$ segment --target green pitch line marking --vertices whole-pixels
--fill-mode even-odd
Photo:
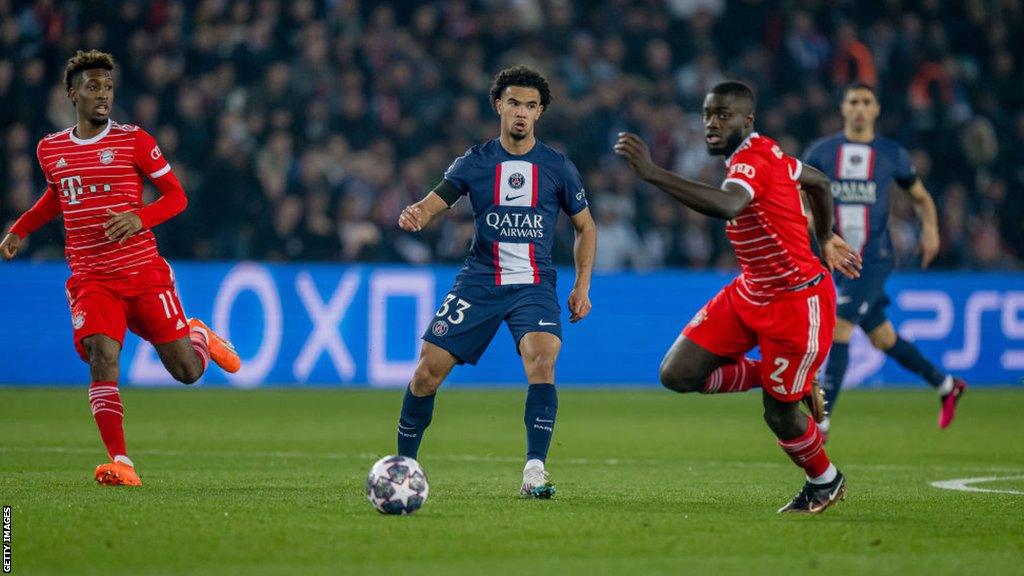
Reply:
[[[292,459],[335,460],[376,460],[385,454],[365,452],[358,453],[254,450],[250,451],[211,451],[198,454],[193,451],[166,449],[138,449],[131,452],[136,455],[141,456],[194,458],[198,455],[215,458]],[[934,465],[929,464],[919,466],[890,464],[850,463],[842,466],[843,470],[919,470],[960,472],[969,471],[1018,474],[1024,471],[1021,467]],[[632,467],[662,465],[667,459],[589,458],[559,458],[557,462],[570,465],[627,466]],[[788,460],[776,462],[709,460],[680,460],[674,462],[688,465],[690,469],[709,466],[743,468],[788,468],[792,466]],[[424,461],[499,463],[521,463],[524,459],[519,456],[452,454],[437,454],[424,457]],[[85,454],[98,454],[96,448],[48,446],[0,446],[0,453],[11,452]],[[953,483],[963,481],[987,481],[1024,479],[1023,476],[1004,476],[944,481]],[[972,489],[971,491],[993,492],[1004,490],[986,489]]]
[[[1024,491],[1005,489],[998,489],[980,488],[972,485],[975,484],[989,482],[1011,480],[1019,480],[1024,479],[1024,476],[995,476],[991,477],[964,478],[930,482],[935,488],[968,492],[993,493],[1024,495]]]

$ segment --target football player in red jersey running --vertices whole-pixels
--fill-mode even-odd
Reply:
[[[188,204],[183,190],[152,136],[136,126],[116,124],[109,118],[114,96],[113,61],[112,55],[95,50],[78,53],[68,61],[64,76],[67,95],[76,109],[77,125],[43,138],[37,146],[38,161],[47,181],[47,189],[37,203],[17,220],[0,244],[0,255],[9,260],[17,254],[24,238],[52,219],[62,214],[66,233],[66,257],[72,273],[66,284],[77,353],[90,365],[89,404],[111,462],[96,467],[95,481],[108,485],[142,485],[125,448],[122,405],[118,389],[119,359],[126,328],[152,343],[165,367],[174,378],[189,385],[201,377],[211,359],[230,373],[239,370],[240,361],[232,346],[199,320],[185,317],[169,264],[159,255],[152,228],[181,212]],[[160,199],[147,205],[142,205],[142,177],[147,176],[160,192]]]
[[[653,164],[646,144],[635,134],[621,133],[614,147],[639,176],[687,206],[707,215],[728,220],[726,229],[742,273],[700,310],[671,347],[659,368],[662,385],[677,392],[726,393],[762,387],[765,419],[784,451],[806,472],[807,480],[797,496],[778,512],[818,513],[845,496],[845,478],[828,459],[817,424],[825,415],[814,379],[830,348],[835,319],[835,288],[825,266],[852,277],[859,275],[860,256],[832,231],[832,202],[829,181],[824,174],[783,153],[775,142],[754,132],[754,94],[747,85],[737,82],[725,82],[715,86],[705,99],[703,112],[707,149],[712,156],[726,156],[727,177],[720,188],[685,179]],[[808,193],[822,255],[821,262],[812,251],[799,189]],[[761,361],[744,357],[755,345],[761,347]],[[806,415],[799,407],[806,400],[814,417]]]

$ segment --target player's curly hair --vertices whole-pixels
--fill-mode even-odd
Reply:
[[[93,49],[88,51],[78,50],[75,55],[68,60],[64,74],[64,81],[66,90],[70,92],[78,76],[82,71],[92,69],[104,69],[110,71],[114,70],[115,62],[112,54]]]
[[[534,88],[539,91],[541,99],[540,104],[546,108],[551,100],[550,86],[546,78],[538,72],[522,65],[518,65],[500,71],[495,77],[490,92],[491,104],[500,99],[505,89],[510,86]]]

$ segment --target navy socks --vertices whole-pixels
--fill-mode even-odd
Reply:
[[[435,395],[420,397],[414,395],[409,387],[405,392],[397,434],[397,442],[398,454],[416,459],[425,429],[429,426],[432,419]]]
[[[557,394],[554,384],[532,384],[528,386],[524,417],[527,436],[527,459],[545,461],[551,441],[557,410]]]

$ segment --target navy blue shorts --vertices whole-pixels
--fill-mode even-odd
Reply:
[[[529,332],[547,332],[561,339],[561,309],[554,286],[548,283],[502,286],[476,285],[461,285],[457,283],[454,288],[446,295],[422,339],[448,351],[461,363],[476,364],[492,340],[503,321],[507,323],[517,348],[522,337]]]
[[[888,321],[885,310],[891,301],[885,291],[885,284],[894,267],[890,261],[883,263],[865,263],[859,278],[850,279],[838,274],[836,275],[837,297],[837,316],[862,328],[866,334]]]

